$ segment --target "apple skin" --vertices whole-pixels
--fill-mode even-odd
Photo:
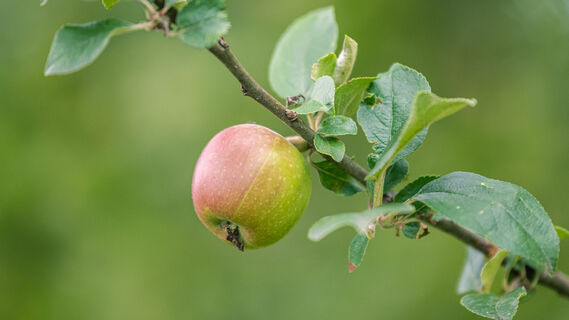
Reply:
[[[307,206],[311,192],[311,180],[304,159],[297,149],[279,134],[263,126],[252,124],[242,124],[225,129],[216,135],[207,145],[202,152],[195,167],[192,184],[192,196],[195,210],[199,219],[210,231],[223,240],[236,246],[241,250],[265,247],[276,242],[286,235],[298,220]],[[237,234],[231,234],[235,229],[228,230],[227,225],[237,229]]]

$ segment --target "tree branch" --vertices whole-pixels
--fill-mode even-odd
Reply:
[[[264,90],[249,74],[230,50],[228,44],[221,38],[219,43],[209,49],[226,67],[240,83],[243,94],[252,98],[268,110],[274,114],[283,122],[305,139],[310,148],[314,148],[313,143],[315,132],[310,128],[300,119],[291,120],[286,113],[286,108],[275,98]],[[482,252],[488,256],[492,256],[498,249],[496,245],[447,219],[442,219],[434,223],[428,218],[423,218],[424,221],[434,227],[455,237],[464,243],[473,247]],[[560,272],[550,275],[544,272],[540,275],[539,283],[556,291],[561,295],[569,298],[569,277]],[[365,185],[365,178],[367,171],[348,156],[344,156],[341,162],[336,162],[324,154],[323,156],[333,162],[339,167]]]

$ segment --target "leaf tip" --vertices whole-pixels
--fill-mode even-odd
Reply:
[[[349,266],[348,270],[350,274],[354,272],[357,268],[356,264],[355,266],[350,260],[349,262]]]
[[[321,234],[313,227],[312,226],[309,230],[307,235],[308,239],[314,242],[317,242],[321,240],[322,238]]]

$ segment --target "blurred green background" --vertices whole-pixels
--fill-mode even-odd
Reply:
[[[288,135],[292,132],[252,100],[242,97],[237,82],[205,49],[200,51],[157,33],[138,33],[114,39],[102,56],[89,68],[69,76],[44,78],[43,68],[53,34],[62,23],[81,22],[112,16],[142,20],[142,10],[132,1],[123,0],[111,11],[105,11],[98,1],[51,0],[41,9],[36,1],[0,1],[0,206],[0,319],[355,319],[476,319],[459,305],[454,289],[464,260],[464,245],[439,231],[419,241],[395,237],[392,231],[379,232],[369,247],[364,264],[352,275],[347,272],[347,248],[354,232],[345,229],[316,244],[305,238],[309,225],[324,215],[366,208],[364,195],[343,199],[323,189],[315,179],[312,201],[300,222],[286,238],[270,248],[242,253],[216,239],[198,221],[191,206],[190,185],[193,167],[203,147],[216,132],[235,124],[253,121]],[[280,33],[297,16],[315,8],[335,4],[341,34],[348,34],[359,42],[360,52],[354,75],[376,75],[397,61],[423,72],[438,95],[476,97],[480,104],[433,126],[424,145],[410,158],[410,180],[422,175],[464,170],[522,185],[540,200],[557,225],[569,226],[567,183],[569,176],[569,0],[530,1],[394,0],[301,0],[277,1],[228,1],[232,29],[226,38],[247,69],[266,87],[269,58]],[[522,304],[517,319],[567,319],[569,302],[542,286],[536,294]],[[362,135],[348,139],[348,151],[363,163],[369,148]],[[569,243],[562,243],[559,268],[569,273]]]

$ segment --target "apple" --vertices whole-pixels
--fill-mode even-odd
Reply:
[[[212,138],[202,152],[195,167],[192,183],[192,195],[194,207],[198,217],[207,229],[223,240],[232,244],[241,250],[265,247],[276,242],[285,236],[299,219],[307,205],[311,192],[311,180],[304,160],[300,152],[281,135],[263,126],[252,124],[242,124],[225,129]]]

